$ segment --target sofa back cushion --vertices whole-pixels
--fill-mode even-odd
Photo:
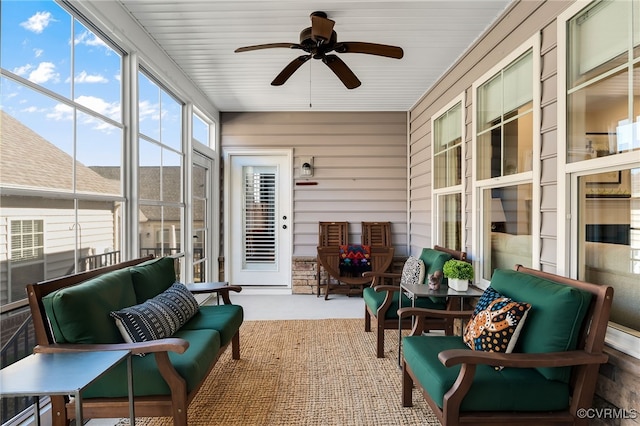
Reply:
[[[424,284],[428,284],[427,280],[429,275],[434,273],[437,271],[442,271],[443,269],[444,263],[453,258],[450,254],[433,249],[429,248],[424,248],[421,253],[420,258],[425,264],[425,281],[423,281]],[[447,284],[447,278],[443,278],[442,284]]]
[[[84,344],[107,343],[120,343],[124,341],[109,312],[136,304],[136,298],[132,284],[131,275],[128,269],[114,271],[109,272],[76,285],[58,290],[46,296],[42,299],[48,319],[50,323],[54,338],[57,343],[79,343]]]
[[[131,305],[142,303],[154,297],[168,289],[176,280],[174,264],[174,259],[169,257],[162,257],[153,259],[130,268],[130,272],[133,282],[133,287],[136,297],[136,302]]]
[[[490,285],[504,295],[513,299],[531,304],[531,308],[514,352],[533,353],[541,353],[567,351],[575,349],[587,310],[591,300],[591,294],[567,285],[561,284],[550,280],[511,270],[495,269]],[[568,382],[570,373],[570,368],[538,368],[539,372],[549,380],[559,380]]]

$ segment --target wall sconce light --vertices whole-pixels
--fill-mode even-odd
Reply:
[[[312,177],[313,175],[313,157],[309,157],[305,159],[300,160],[302,161],[300,172],[300,176],[303,177]]]

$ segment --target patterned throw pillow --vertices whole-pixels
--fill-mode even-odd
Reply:
[[[405,263],[403,267],[401,278],[401,284],[423,284],[424,282],[426,270],[424,262],[420,259],[413,256],[409,256]]]
[[[175,283],[166,290],[155,297],[137,305],[109,313],[115,320],[117,326],[125,341],[130,343],[154,340],[170,337],[198,311],[199,307],[197,301],[184,284]]]
[[[360,277],[364,271],[371,271],[370,246],[366,245],[340,245],[339,249],[340,251],[340,257],[339,268],[341,276]]]
[[[465,327],[463,337],[465,343],[473,350],[508,353],[512,352],[531,306],[529,303],[517,302],[504,296],[490,286],[484,292],[477,304],[470,320]],[[494,367],[499,370],[503,367]]]

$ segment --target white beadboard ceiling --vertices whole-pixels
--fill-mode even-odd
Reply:
[[[362,0],[340,1],[280,0],[119,0],[124,8],[222,112],[267,111],[408,111],[435,82],[509,5],[512,0],[403,0]],[[311,25],[310,13],[323,10],[334,22],[338,41],[357,41],[395,45],[403,48],[404,56],[401,60],[355,53],[338,54],[362,82],[360,87],[348,91],[325,64],[318,60],[307,61],[283,86],[270,86],[271,81],[292,60],[305,52],[298,50],[280,48],[234,53],[237,47],[268,43],[298,43],[300,31]]]

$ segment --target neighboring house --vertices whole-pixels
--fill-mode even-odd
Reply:
[[[0,110],[0,121],[2,125],[2,143],[0,147],[0,185],[3,189],[0,207],[0,299],[2,304],[26,298],[25,284],[74,272],[75,259],[117,250],[116,207],[113,202],[84,201],[78,217],[74,216],[73,202],[53,197],[35,208],[29,198],[12,195],[11,188],[64,188],[72,192],[72,170],[74,166],[82,191],[99,194],[120,192],[119,179],[106,179],[78,162],[74,164],[70,156],[5,112]],[[77,237],[80,253],[74,253]],[[19,159],[29,156],[30,161],[26,163]],[[46,191],[40,197],[47,198]]]

